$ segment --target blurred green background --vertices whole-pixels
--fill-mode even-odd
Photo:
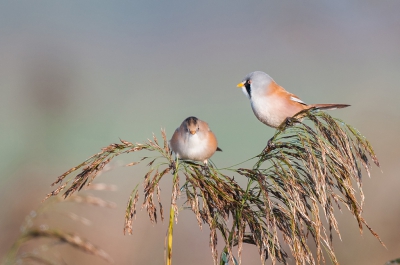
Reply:
[[[0,195],[0,257],[4,255],[19,234],[19,228],[28,213],[39,206],[45,195],[53,189],[49,185],[62,173],[119,138],[134,142],[142,142],[165,127],[169,138],[185,117],[192,115],[207,121],[215,133],[224,152],[215,154],[212,159],[219,167],[232,165],[258,154],[275,131],[260,123],[253,114],[248,100],[236,86],[247,73],[256,70],[266,71],[281,85],[308,103],[349,103],[351,107],[329,113],[357,127],[371,142],[381,162],[382,171],[374,167],[371,178],[364,178],[363,186],[366,197],[363,216],[386,244],[387,250],[367,231],[360,237],[356,222],[345,209],[337,213],[342,239],[334,238],[335,251],[341,264],[381,264],[400,255],[399,158],[400,106],[399,102],[400,74],[400,1],[204,1],[1,1],[0,6]],[[120,158],[111,165],[111,170],[101,175],[96,181],[117,184],[118,192],[95,193],[100,197],[117,202],[118,208],[111,210],[76,205],[59,206],[92,220],[94,225],[86,227],[65,217],[55,223],[67,231],[76,231],[108,252],[118,264],[163,264],[166,222],[151,226],[145,211],[139,211],[132,236],[123,236],[124,207],[133,187],[143,180],[144,165],[131,168],[121,166],[138,158],[133,156]],[[173,264],[212,264],[207,229],[200,230],[191,211],[181,211],[174,233]],[[107,264],[102,260],[63,246],[56,246],[50,251],[59,251],[67,264]],[[243,264],[259,264],[258,252],[254,247],[245,247]],[[170,183],[165,182],[163,189],[164,209],[169,207]]]

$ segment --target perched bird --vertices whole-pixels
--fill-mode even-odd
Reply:
[[[288,92],[282,87],[277,84],[269,75],[261,71],[254,71],[256,72],[249,73],[237,87],[242,88],[243,93],[250,99],[252,109],[256,117],[263,123],[271,127],[276,128],[280,126],[288,117],[292,117],[299,112],[306,109],[314,108],[324,110],[343,108],[350,106],[346,104],[316,104],[308,105],[301,100],[295,95]]]
[[[179,159],[187,159],[197,161],[201,161],[207,164],[207,160],[217,151],[222,151],[217,145],[217,141],[216,137],[209,127],[207,123],[195,117],[192,116],[185,119],[180,126],[175,131],[170,141],[171,148]]]

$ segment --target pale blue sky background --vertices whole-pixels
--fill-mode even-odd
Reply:
[[[103,147],[121,138],[135,142],[144,141],[163,126],[169,135],[190,114],[206,120],[215,133],[224,152],[216,154],[212,159],[220,168],[237,163],[257,154],[275,131],[263,125],[254,117],[248,101],[236,85],[249,71],[260,70],[267,72],[281,85],[307,103],[348,103],[353,107],[329,113],[357,127],[371,141],[381,161],[383,173],[374,169],[372,179],[365,178],[363,184],[366,200],[364,215],[369,224],[380,234],[389,249],[385,249],[367,232],[359,237],[356,223],[346,211],[339,215],[343,241],[335,240],[335,249],[342,264],[380,264],[399,256],[399,220],[400,214],[398,188],[400,113],[399,101],[400,43],[400,2],[396,1],[359,1],[122,1],[3,1],[0,5],[0,148],[0,192],[3,198],[0,202],[0,233],[5,235],[0,240],[1,256],[18,234],[18,227],[29,210],[36,207],[50,189],[49,184],[64,171],[82,161]],[[121,234],[125,203],[134,184],[142,180],[143,168],[120,169],[117,162],[114,170],[106,173],[99,181],[117,184],[121,188],[116,195],[108,195],[120,205],[103,223],[99,231],[112,226],[103,240],[87,232],[86,237],[96,242],[112,255],[118,264],[160,264],[163,259],[163,241],[166,223],[148,227],[145,212],[139,212],[135,237],[125,237]],[[199,230],[193,217],[184,210],[176,227],[175,264],[211,264],[211,256],[208,246],[208,232]],[[256,251],[250,247],[246,260],[258,262]],[[191,242],[196,248],[187,252],[187,242]],[[170,189],[167,182],[163,194],[167,195]],[[122,158],[121,164],[130,162],[129,158]],[[113,245],[107,244],[111,236]],[[73,226],[68,230],[80,229]],[[167,196],[164,207],[168,205]]]

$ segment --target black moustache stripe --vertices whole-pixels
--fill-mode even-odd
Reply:
[[[247,92],[250,98],[251,98],[251,91],[250,84],[247,80],[245,84],[244,83]]]

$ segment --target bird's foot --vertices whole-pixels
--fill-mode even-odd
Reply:
[[[281,131],[282,131],[287,127],[289,127],[293,125],[296,120],[296,119],[292,117],[288,117],[276,128]]]
[[[170,164],[170,169],[175,170],[176,168],[176,161],[178,160],[172,160]]]
[[[272,141],[272,139],[270,139],[267,144],[267,146],[263,149],[262,153],[267,153],[271,151],[271,150],[275,148],[275,145]]]
[[[284,122],[286,126],[292,126],[294,123],[295,119],[291,117],[287,117]]]

